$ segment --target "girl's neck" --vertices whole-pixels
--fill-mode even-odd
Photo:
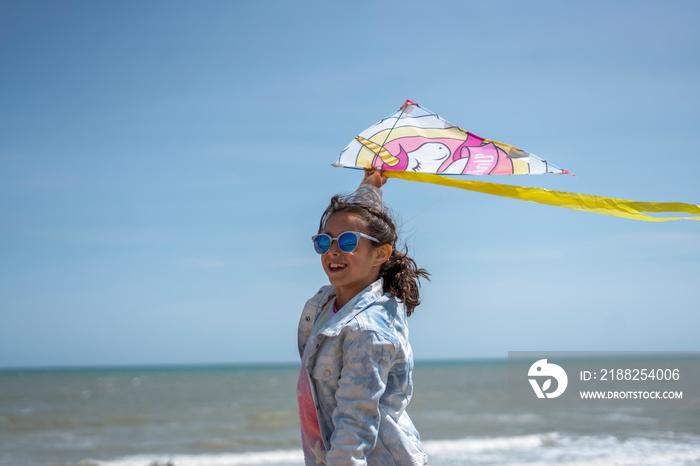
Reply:
[[[376,281],[380,277],[376,277],[375,279],[362,286],[355,289],[336,288],[336,305],[339,310],[344,306],[356,296],[362,292],[366,288]]]
[[[351,298],[346,298],[341,295],[339,291],[338,290],[338,294],[336,296],[336,309],[340,309],[348,303]]]

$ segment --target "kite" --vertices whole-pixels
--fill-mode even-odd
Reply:
[[[662,221],[686,219],[700,220],[700,207],[692,204],[665,202],[641,202],[536,188],[507,185],[457,178],[464,175],[521,175],[544,174],[572,174],[528,152],[510,145],[479,137],[447,121],[408,99],[398,111],[365,130],[357,136],[346,146],[333,166],[351,168],[379,169],[388,177],[443,185],[509,198],[627,218],[649,221]],[[667,213],[671,212],[695,215],[698,217],[656,217],[642,213]]]

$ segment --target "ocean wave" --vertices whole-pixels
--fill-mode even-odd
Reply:
[[[301,448],[292,450],[281,450],[213,455],[142,455],[130,456],[109,461],[85,460],[70,466],[251,466],[264,465],[297,466],[304,464]]]
[[[700,465],[700,437],[691,435],[659,434],[658,438],[644,438],[640,437],[620,438],[608,435],[595,435],[573,436],[553,432],[530,435],[503,437],[474,437],[452,440],[428,441],[424,443],[424,447],[430,458],[430,465],[440,466],[468,464],[473,465],[533,466],[676,466]]]
[[[619,438],[608,435],[595,435],[573,436],[555,432],[528,435],[495,437],[472,437],[449,440],[430,440],[424,442],[424,448],[430,459],[429,464],[433,466],[485,465],[526,466],[678,466],[700,465],[700,437],[693,435],[659,434],[658,438],[635,437]],[[70,466],[252,466],[256,465],[299,466],[304,464],[301,449],[278,450],[214,455],[147,455],[131,456],[109,461],[87,460]]]

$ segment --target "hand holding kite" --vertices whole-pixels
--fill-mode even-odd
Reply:
[[[388,179],[386,175],[383,174],[381,170],[367,169],[367,167],[364,171],[364,178],[361,184],[369,184],[378,188],[381,188],[385,184]]]

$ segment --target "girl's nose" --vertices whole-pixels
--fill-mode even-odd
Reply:
[[[337,254],[341,252],[340,248],[339,248],[337,240],[332,240],[331,243],[328,253],[332,253],[330,252]]]

